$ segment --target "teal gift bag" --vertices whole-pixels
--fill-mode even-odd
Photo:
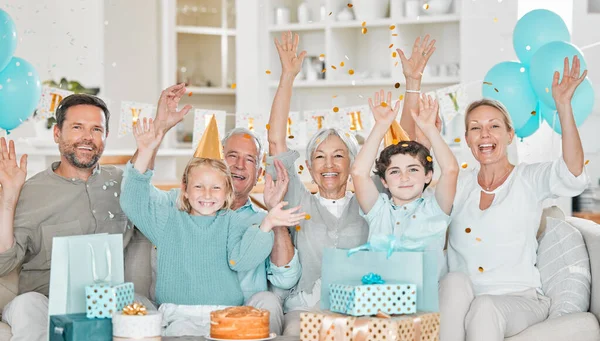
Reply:
[[[438,300],[438,277],[437,254],[433,252],[394,252],[390,254],[386,252],[358,251],[348,256],[348,250],[328,248],[323,253],[321,296],[320,305],[321,309],[330,310],[330,284],[353,284],[369,273],[377,273],[387,283],[411,283],[417,286],[417,312],[435,312],[439,311]]]
[[[49,295],[49,315],[60,315],[86,312],[86,296],[85,287],[100,282],[110,284],[120,284],[124,282],[123,236],[119,234],[95,234],[88,235],[65,237],[57,237],[53,238]]]
[[[77,341],[81,340],[92,341],[110,341],[113,339],[112,334],[112,321],[105,319],[88,319],[84,313],[78,314],[60,315],[50,316],[49,335],[49,341]]]

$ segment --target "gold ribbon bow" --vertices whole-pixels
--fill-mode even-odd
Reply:
[[[135,303],[130,304],[123,308],[123,314],[126,315],[137,315],[142,316],[147,315],[147,311],[146,307],[142,304],[137,302],[133,302]]]

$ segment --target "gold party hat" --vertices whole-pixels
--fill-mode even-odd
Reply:
[[[402,141],[410,141],[408,135],[402,128],[397,121],[394,120],[391,126],[386,133],[384,137],[384,146],[387,147],[391,145],[396,144]]]
[[[222,160],[222,146],[219,138],[219,134],[216,119],[214,114],[210,120],[198,145],[194,154],[194,157],[199,158],[206,158],[218,160]]]

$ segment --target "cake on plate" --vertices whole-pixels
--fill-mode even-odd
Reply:
[[[210,333],[210,337],[218,339],[245,340],[260,339],[269,338],[269,311],[259,309],[247,306],[240,306],[238,307],[231,307],[221,310],[211,312]]]

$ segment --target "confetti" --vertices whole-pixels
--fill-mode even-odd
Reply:
[[[269,130],[270,128],[270,124],[266,124],[266,129]]]
[[[498,21],[498,18],[494,18],[493,21],[495,23],[499,22]]]
[[[363,21],[361,25],[362,27],[366,27],[366,21]]]
[[[364,27],[362,29],[362,34],[366,34],[367,33],[367,29],[368,28]]]
[[[299,165],[299,168],[301,171],[305,169],[304,168],[302,165]]]
[[[345,134],[346,137],[350,137],[350,135],[347,131]]]
[[[426,3],[423,5],[423,9],[426,10],[430,9],[429,8],[429,4],[427,3]]]
[[[346,5],[350,8],[351,8],[354,6],[350,3],[349,3]]]
[[[301,230],[301,226],[297,225],[295,228],[296,231],[300,231]]]
[[[392,36],[398,36],[398,34],[392,34]]]
[[[332,12],[330,12],[329,15],[330,17],[332,14]]]
[[[396,61],[394,65],[396,68],[398,64],[398,61]]]
[[[269,70],[267,70],[265,71],[267,75],[271,74],[271,71]]]
[[[189,92],[188,95],[190,97],[194,94],[191,92]]]
[[[534,116],[537,114],[535,110],[531,112],[531,115]]]
[[[527,45],[526,48],[526,50],[529,50],[527,51],[531,50],[531,46]]]
[[[395,45],[393,43],[389,45],[389,48],[391,48]]]
[[[238,84],[234,83],[231,85],[231,89],[236,89],[237,85]]]
[[[585,165],[588,165],[590,161],[589,159],[585,161]]]
[[[400,88],[401,84],[398,82],[397,83],[396,82],[394,86],[396,89]]]
[[[325,54],[320,54],[319,56],[320,58],[324,58],[325,56]]]
[[[480,267],[478,268],[479,272],[483,273],[484,271],[483,267]]]
[[[234,260],[230,260],[229,262],[233,267],[236,263]]]
[[[400,146],[404,148],[408,147],[408,144],[405,143]]]
[[[499,90],[496,88],[493,89],[498,93],[499,93]]]
[[[294,137],[295,136],[292,135],[288,136],[288,139],[294,139]]]
[[[344,67],[345,65],[346,64],[342,61],[341,63],[340,61],[340,67]]]
[[[339,113],[339,109],[336,105],[336,107],[333,107],[333,112],[337,113],[338,111]]]
[[[465,231],[467,233],[471,233],[471,228],[466,228]]]
[[[468,167],[468,164],[466,163],[462,163],[461,166],[464,170],[465,169]]]
[[[432,157],[428,155],[426,158],[428,162],[432,162],[433,161]]]
[[[302,171],[300,171],[296,172],[300,175],[302,174]]]
[[[399,95],[399,100],[403,100],[404,99],[404,95],[400,94],[402,95]]]
[[[251,139],[251,136],[248,134],[244,134],[243,137],[247,139]]]
[[[476,241],[481,242],[482,239],[480,238],[476,238]]]
[[[349,60],[348,56],[346,55],[344,56],[346,60]]]
[[[331,65],[331,69],[332,67],[335,71],[337,68],[335,65]]]
[[[391,25],[389,28],[391,30],[393,30],[397,27],[395,25]]]
[[[351,75],[355,74],[354,73],[354,70],[352,69],[351,69],[347,72]]]
[[[333,95],[332,98],[337,98],[337,95]]]
[[[456,143],[460,143],[461,141],[461,139],[457,137],[457,138],[454,139],[455,144]]]
[[[320,72],[325,73],[326,72],[326,68],[325,68]]]
[[[389,105],[385,102],[381,102],[381,104],[380,105],[385,108],[386,107]]]
[[[396,58],[397,56],[397,52],[393,52],[392,55],[393,58]]]
[[[545,88],[546,93],[549,93],[549,89],[547,88]]]
[[[310,214],[306,214],[305,216],[305,220],[310,220],[311,218]]]
[[[490,82],[483,82],[484,85],[488,85],[490,86],[493,84]]]

